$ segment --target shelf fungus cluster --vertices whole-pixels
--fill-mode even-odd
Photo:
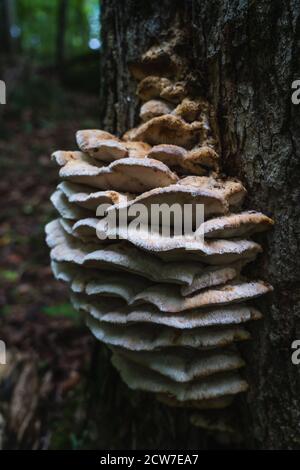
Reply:
[[[262,280],[247,280],[240,271],[261,252],[261,246],[249,238],[252,234],[264,231],[272,226],[272,220],[261,213],[241,210],[246,192],[240,181],[222,178],[219,173],[217,146],[211,129],[209,105],[203,99],[193,100],[188,97],[184,85],[161,77],[149,76],[140,80],[138,94],[143,103],[140,110],[141,124],[120,138],[101,130],[82,130],[77,132],[78,151],[58,151],[53,154],[61,180],[51,198],[59,217],[46,226],[47,242],[51,250],[52,269],[56,278],[69,284],[73,305],[85,314],[88,327],[95,336],[112,350],[112,362],[129,388],[152,392],[161,401],[169,405],[202,409],[223,408],[229,405],[237,394],[246,391],[248,387],[241,370],[245,364],[238,351],[236,343],[250,338],[244,324],[262,317],[252,300],[271,291],[271,286]],[[192,225],[196,221],[198,207],[203,207],[202,240],[190,233],[177,235],[150,230],[151,222],[139,231],[122,225],[112,229],[106,220],[109,214],[117,218],[141,206],[148,208],[163,205],[191,206]],[[97,208],[103,205],[107,208],[98,216]],[[150,220],[153,212],[147,210]]]

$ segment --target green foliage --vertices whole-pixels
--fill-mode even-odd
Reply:
[[[6,316],[10,315],[10,314],[12,310],[12,306],[8,305],[4,305],[1,309],[0,311],[0,315]]]
[[[43,312],[50,316],[61,316],[69,318],[75,320],[79,320],[80,316],[79,312],[74,309],[69,303],[64,303],[53,306],[50,306],[44,307]]]
[[[30,54],[35,58],[42,59],[53,59],[55,50],[55,32],[56,24],[55,19],[57,7],[56,6],[57,1],[33,0],[20,0],[17,4],[17,16],[21,30],[21,34],[20,39],[23,52]]]
[[[27,55],[41,63],[53,63],[55,59],[56,37],[59,9],[59,0],[18,0],[16,3],[17,21],[17,25],[20,29],[20,45],[23,54]],[[99,37],[99,0],[68,0],[67,7],[67,14],[65,35],[66,49],[65,53],[67,59],[89,52],[89,40]]]
[[[13,283],[17,282],[19,280],[19,276],[20,276],[18,272],[10,270],[2,270],[0,273],[0,277],[4,280]]]

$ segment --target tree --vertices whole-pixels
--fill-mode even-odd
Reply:
[[[299,65],[300,1],[191,0],[183,1],[167,0],[154,0],[150,2],[105,0],[102,9],[102,27],[103,37],[101,117],[103,128],[120,134],[136,124],[139,104],[135,94],[136,83],[130,72],[147,48],[178,34],[182,36],[179,53],[189,60],[188,79],[192,87],[196,85],[213,105],[219,132],[223,172],[242,179],[248,190],[247,207],[272,215],[276,222],[274,230],[266,237],[261,238],[265,251],[251,271],[255,276],[270,281],[274,287],[274,294],[259,303],[265,320],[251,328],[253,339],[242,349],[247,362],[247,377],[251,387],[247,397],[240,399],[236,405],[236,414],[242,416],[244,440],[243,446],[272,449],[300,447],[300,403],[298,391],[300,384],[300,368],[291,362],[291,343],[300,336],[299,310],[300,294],[299,282],[300,268],[297,240],[300,231],[299,188],[300,119],[298,109],[291,101],[291,84],[300,74]],[[106,373],[111,387],[121,387],[121,392],[114,389],[107,404],[107,419],[111,418],[110,428],[121,424],[116,415],[126,405],[129,413],[123,412],[123,422],[129,434],[123,442],[131,446],[192,447],[205,448],[211,444],[202,434],[192,430],[184,411],[168,410],[149,399],[139,399],[133,404],[116,376],[108,369]]]

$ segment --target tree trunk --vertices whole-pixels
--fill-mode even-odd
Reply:
[[[56,43],[56,66],[61,77],[63,76],[65,56],[65,44],[66,28],[67,16],[68,0],[59,0],[58,4],[57,13],[57,20]]]
[[[248,365],[245,373],[251,388],[246,397],[239,399],[235,407],[236,414],[243,417],[243,447],[275,449],[300,447],[300,366],[291,364],[292,341],[300,338],[300,291],[299,287],[300,261],[297,251],[297,237],[300,231],[299,189],[300,127],[299,108],[291,103],[291,83],[299,77],[300,47],[300,0],[275,1],[271,0],[192,0],[188,1],[154,0],[150,2],[105,0],[102,7],[102,25],[103,39],[101,119],[103,128],[120,134],[137,124],[138,102],[135,92],[136,84],[129,70],[149,47],[179,33],[185,37],[179,53],[189,60],[188,80],[213,104],[220,140],[222,168],[225,174],[241,178],[248,190],[247,207],[273,216],[277,225],[270,234],[259,238],[264,247],[264,253],[250,270],[252,274],[273,284],[274,293],[258,304],[264,315],[264,320],[252,327],[252,340],[241,348]],[[134,401],[109,367],[105,374],[113,376],[108,381],[114,389],[106,411],[116,425],[121,425],[116,415],[125,405],[129,411],[123,415],[127,437],[115,444],[143,447],[192,447],[205,448],[212,445],[207,436],[191,428],[185,411],[168,409],[147,398]]]
[[[13,38],[11,32],[11,28],[14,24],[15,16],[15,4],[14,0],[10,1],[6,0],[1,0],[0,3],[0,48],[1,54],[10,55],[14,52],[14,43]]]

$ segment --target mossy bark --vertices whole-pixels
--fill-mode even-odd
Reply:
[[[189,61],[189,79],[198,86],[200,91],[213,105],[220,137],[222,168],[225,174],[239,177],[248,189],[247,207],[272,215],[276,223],[274,230],[267,236],[259,237],[264,247],[264,253],[251,269],[251,275],[267,280],[274,285],[274,293],[258,304],[264,315],[264,320],[251,328],[254,339],[241,349],[248,363],[246,374],[250,385],[250,393],[238,401],[239,415],[243,417],[244,447],[271,449],[300,447],[300,368],[291,363],[291,342],[300,337],[299,289],[300,261],[297,238],[300,231],[299,186],[300,170],[300,123],[299,108],[291,103],[291,84],[300,74],[300,4],[298,0],[275,1],[213,0],[192,0],[188,1],[154,0],[150,2],[105,0],[102,5],[102,25],[103,47],[102,66],[101,118],[103,128],[120,134],[137,124],[139,104],[135,93],[136,83],[128,70],[151,45],[158,44],[178,31],[186,36],[186,42],[181,51]],[[105,396],[109,398],[105,413],[118,438],[114,445],[125,447],[191,447],[206,448],[212,445],[206,435],[191,428],[185,411],[168,409],[147,398],[128,392],[108,365],[105,374],[107,382]]]

